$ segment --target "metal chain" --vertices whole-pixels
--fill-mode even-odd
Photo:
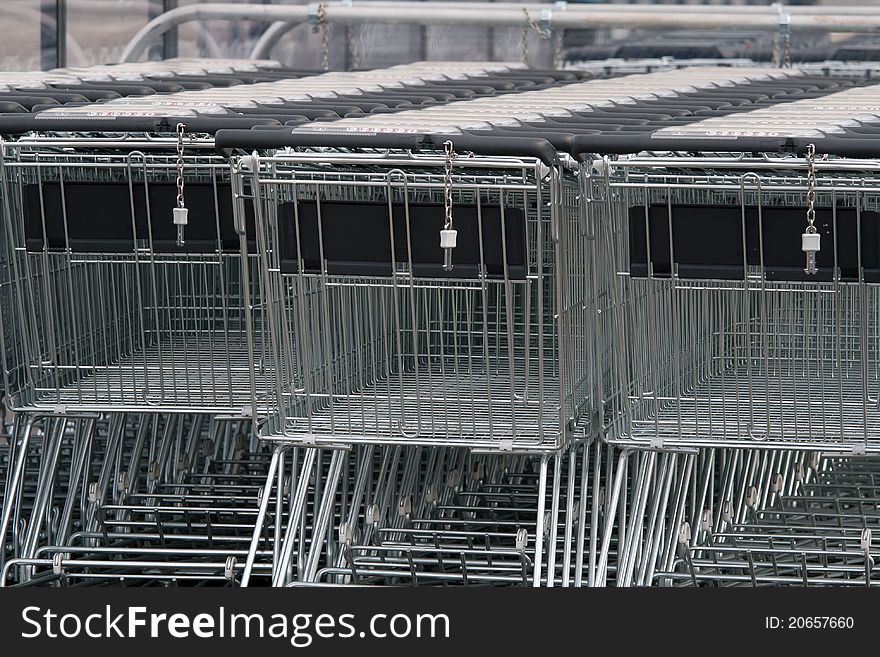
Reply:
[[[815,144],[807,144],[806,154],[807,162],[807,207],[806,216],[808,225],[806,231],[808,233],[816,233],[815,222],[815,187],[816,183],[815,170]]]
[[[773,36],[773,43],[772,48],[771,61],[774,66],[780,67],[782,58],[781,53],[781,36],[778,30]]]
[[[313,27],[313,32],[321,31],[322,41],[322,69],[325,71],[329,70],[329,53],[330,39],[329,24],[326,17],[326,11],[327,5],[324,1],[317,6],[316,17],[316,23]]]
[[[806,216],[808,225],[801,237],[801,246],[806,258],[804,272],[809,275],[814,275],[818,273],[817,262],[817,254],[820,250],[821,237],[815,226],[815,189],[816,185],[815,166],[815,144],[808,144],[806,149],[807,171],[807,207]]]
[[[452,176],[453,160],[457,155],[453,149],[453,144],[451,140],[448,140],[443,143],[445,156],[444,177],[444,230],[451,230],[453,226],[452,201]]]
[[[790,31],[786,31],[783,36],[782,53],[782,68],[791,68],[791,36]]]
[[[453,146],[452,141],[448,140],[443,143],[445,156],[444,169],[444,226],[440,233],[440,246],[443,251],[443,270],[449,272],[453,270],[453,253],[457,243],[457,232],[453,228],[452,199],[452,173],[453,161],[456,156]]]
[[[177,171],[176,185],[177,189],[176,207],[173,210],[172,214],[177,236],[176,243],[178,247],[184,246],[184,239],[185,227],[188,222],[188,210],[185,206],[184,189],[184,141],[186,126],[182,121],[176,125],[177,139],[176,147],[177,159],[176,165]]]
[[[177,139],[176,149],[177,157],[177,177],[176,181],[177,193],[177,207],[181,208],[184,207],[184,138],[186,126],[182,121],[176,125]]]
[[[537,21],[533,19],[527,8],[523,6],[522,10],[526,19],[527,24],[522,31],[522,63],[528,65],[529,61],[528,38],[529,31],[533,30],[543,39],[549,39],[552,34],[548,31],[543,29]]]

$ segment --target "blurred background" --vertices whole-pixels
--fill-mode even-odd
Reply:
[[[83,66],[118,61],[127,43],[147,22],[165,10],[195,4],[200,0],[1,0],[0,5],[0,24],[3,28],[0,43],[0,70],[48,69],[63,66]],[[520,60],[522,31],[516,28],[404,27],[373,25],[350,28],[348,35],[343,27],[331,30],[330,68],[385,66],[418,59],[493,60]],[[767,35],[726,34],[720,43],[717,35],[693,33],[686,35],[630,34],[622,30],[567,30],[562,45],[568,59],[652,56],[684,56],[769,58],[769,46],[764,42]],[[182,25],[178,39],[172,34],[149,52],[152,59],[174,56],[247,57],[267,24],[248,22],[207,21]],[[321,63],[321,35],[304,24],[287,33],[272,51],[272,57],[287,65],[318,68]],[[528,36],[530,56],[538,65],[552,62],[554,45],[534,32]],[[759,0],[736,0],[701,2],[694,0],[646,0],[621,4],[646,4],[768,5],[772,2]],[[307,4],[296,0],[238,0],[244,4]],[[835,4],[832,0],[790,0],[786,4]],[[811,49],[818,57],[834,54],[820,48],[829,44],[809,43]],[[869,0],[844,0],[838,4],[877,4]],[[792,43],[793,59],[797,59],[798,43]],[[827,41],[837,42],[833,34]]]

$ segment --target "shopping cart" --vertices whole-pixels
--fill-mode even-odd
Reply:
[[[209,148],[180,136],[181,155],[174,154],[175,140],[162,140],[158,143],[102,140],[90,148],[80,140],[24,140],[3,143],[2,163],[6,233],[11,272],[9,311],[4,317],[4,331],[21,341],[7,355],[7,389],[16,408],[58,413],[85,411],[204,412],[242,414],[251,404],[246,336],[239,233],[232,219],[232,189],[227,163]],[[186,207],[192,219],[179,239],[174,208]]]
[[[614,396],[609,405],[608,434],[611,440],[632,445],[669,446],[755,446],[865,452],[875,450],[877,417],[876,324],[871,315],[876,287],[872,273],[877,255],[869,236],[876,232],[876,193],[870,181],[873,162],[815,162],[791,158],[730,159],[714,158],[635,159],[610,163],[597,177],[608,184],[595,204],[615,283],[607,307],[612,316],[610,329],[625,337],[610,366]],[[815,274],[806,273],[800,235],[814,224],[827,241]]]
[[[567,444],[590,418],[590,372],[586,360],[590,338],[585,310],[589,291],[584,285],[589,245],[578,217],[576,178],[566,175],[546,142],[520,140],[521,157],[457,156],[455,149],[478,151],[491,143],[463,135],[449,139],[445,155],[356,151],[409,144],[359,136],[230,131],[228,139],[218,133],[218,148],[332,144],[337,150],[241,158],[238,170],[254,198],[260,283],[264,287],[271,368],[278,374],[273,401],[275,413],[260,428],[261,437],[306,444],[363,443],[445,445],[497,450],[555,450]],[[457,245],[445,251],[439,246],[441,230],[457,230]],[[515,141],[505,152],[517,152]]]
[[[872,582],[871,528],[874,514],[869,495],[847,493],[829,472],[870,469],[873,458],[856,458],[874,450],[876,387],[872,308],[875,217],[874,161],[854,158],[870,157],[872,125],[868,106],[877,88],[862,83],[857,87],[671,127],[656,126],[639,134],[602,134],[577,139],[589,215],[604,253],[596,339],[618,348],[597,350],[610,357],[602,379],[606,441],[622,449],[607,480],[612,501],[605,528],[618,527],[617,558],[607,557],[609,534],[602,541],[596,582],[621,586],[658,584],[731,585],[865,584]],[[827,496],[817,481],[832,482]],[[816,151],[849,158],[815,156]]]

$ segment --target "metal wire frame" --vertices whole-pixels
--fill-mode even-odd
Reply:
[[[399,572],[401,561],[415,564],[415,583],[582,585],[590,581],[602,502],[590,492],[599,489],[603,445],[578,443],[562,454],[493,456],[464,449],[366,445],[343,451],[279,445],[271,455],[252,439],[249,419],[219,419],[201,415],[128,413],[77,417],[18,415],[2,512],[4,544],[10,546],[0,565],[3,586],[84,585],[114,582],[129,585],[246,585],[338,582],[409,583],[412,572]]]
[[[153,241],[153,224],[167,220],[150,214],[150,197],[157,185],[174,183],[177,173],[174,143],[170,141],[33,139],[3,143],[0,176],[3,188],[4,237],[8,279],[0,282],[9,311],[2,318],[4,382],[16,409],[56,412],[120,411],[251,414],[256,396],[249,383],[264,381],[265,374],[250,367],[248,334],[244,322],[256,319],[245,311],[244,296],[259,297],[258,290],[242,290],[241,253],[220,241],[220,187],[231,184],[228,161],[210,151],[211,143],[187,142],[184,160],[185,183],[202,183],[214,199],[210,217],[200,217],[208,226],[215,225],[215,245],[199,252],[161,248]],[[129,197],[129,208],[112,217],[140,238],[124,248],[79,247],[71,243],[71,221],[83,221],[81,214],[68,220],[66,186],[84,182],[113,186]],[[43,214],[51,193],[60,197],[61,217],[36,217],[39,247],[34,245],[34,224],[26,231],[25,195],[35,191]],[[62,244],[50,244],[46,225],[53,220],[63,225]],[[134,219],[144,213],[150,232],[140,237]],[[95,217],[109,211],[96,191]],[[259,340],[260,334],[252,331],[251,340]]]
[[[536,506],[541,470],[532,472],[527,460],[520,458],[503,464],[493,457],[470,458],[460,449],[445,455],[432,453],[436,462],[445,456],[449,463],[445,468],[426,471],[424,488],[416,484],[411,494],[388,496],[391,504],[384,516],[372,517],[358,533],[347,525],[337,566],[323,569],[316,577],[349,583],[404,584],[458,583],[464,585],[489,582],[533,585],[535,558],[540,569],[541,556],[536,554],[535,529],[538,520]],[[420,452],[410,449],[407,453],[412,457]]]
[[[137,584],[303,585],[308,584],[381,585],[488,584],[560,586],[605,585],[627,586],[691,581],[683,547],[711,582],[705,555],[720,559],[734,549],[773,553],[779,566],[783,549],[822,556],[838,544],[850,551],[865,524],[876,520],[877,474],[866,461],[823,459],[811,451],[709,449],[687,452],[620,450],[601,442],[576,443],[562,453],[544,455],[481,453],[459,448],[366,445],[330,450],[280,444],[270,455],[249,437],[249,420],[212,420],[204,416],[128,414],[103,418],[36,418],[30,426],[30,446],[16,442],[11,470],[21,463],[35,474],[17,478],[9,497],[13,549],[4,567],[6,585],[81,584],[113,581]],[[735,569],[738,562],[732,557],[717,567]],[[852,573],[857,556],[847,554]],[[821,536],[820,554],[811,548]]]
[[[590,477],[599,477],[600,468],[592,466],[591,457],[605,449],[593,443],[574,446],[570,451],[552,456],[479,454],[463,448],[362,445],[345,451],[278,445],[267,480],[251,551],[274,552],[273,586],[344,585],[501,584],[535,586],[580,586],[586,584],[596,555],[590,552],[588,536],[598,533],[598,504],[591,496]],[[255,555],[247,560],[241,584],[250,586],[249,565],[263,563]],[[263,529],[263,517],[270,523],[273,516],[287,518],[286,525],[273,524],[274,532]]]
[[[298,273],[281,274],[279,236],[285,222],[294,221],[301,206],[329,201],[351,201],[387,204],[390,223],[395,207],[406,213],[407,231],[420,230],[409,218],[415,204],[443,204],[443,158],[394,154],[326,152],[245,158],[237,168],[254,197],[265,330],[268,338],[263,359],[277,375],[272,400],[276,412],[260,427],[260,437],[312,444],[392,443],[544,450],[561,448],[574,435],[584,435],[591,419],[592,385],[590,314],[593,304],[585,279],[591,251],[579,214],[575,176],[524,158],[456,158],[452,179],[453,204],[521,209],[526,217],[527,273],[523,278],[478,276],[461,279],[433,279],[414,275],[411,251],[404,263],[392,262],[393,276],[362,276],[306,272],[297,242]]]
[[[261,453],[250,437],[250,420],[213,420],[204,416],[119,414],[104,418],[30,417],[23,426],[10,465],[11,476],[4,499],[2,534],[11,550],[0,557],[4,585],[70,584],[124,581],[130,584],[223,582],[233,585],[243,569],[269,453]],[[260,578],[267,574],[262,564],[255,572]],[[31,468],[37,472],[24,477]]]
[[[13,283],[15,279],[13,271],[12,245],[9,240],[6,230],[1,230],[0,235],[0,317],[10,317],[13,311]],[[8,362],[6,354],[17,354],[16,345],[22,344],[22,338],[16,334],[17,327],[6,322],[0,321],[0,356],[4,365]],[[0,221],[4,226],[9,224],[13,221],[8,215],[7,203],[0,202]],[[7,376],[3,375],[0,385],[0,391],[5,394]],[[2,180],[2,157],[0,157],[0,180]],[[10,362],[14,362],[14,358],[10,356]]]
[[[598,530],[597,509],[593,504],[588,483],[592,445],[584,445],[581,453],[572,452],[549,462],[532,458],[504,463],[497,459],[479,462],[464,478],[461,487],[448,487],[447,499],[430,497],[430,504],[419,514],[403,514],[398,507],[396,527],[383,527],[378,524],[358,540],[347,540],[339,563],[318,573],[320,579],[353,583],[421,585],[480,584],[530,586],[581,586],[589,581],[590,552],[586,544],[586,536]]]
[[[607,474],[605,532],[600,541],[595,581],[596,586],[614,585],[618,587],[645,586],[669,583],[664,574],[680,569],[683,548],[690,545],[712,545],[714,537],[733,531],[738,524],[779,504],[780,498],[793,499],[804,494],[805,486],[815,480],[821,460],[816,452],[781,450],[712,449],[679,451],[654,451],[626,448],[615,452],[614,467]],[[617,551],[612,550],[612,536],[617,538]]]
[[[717,280],[653,275],[630,275],[630,209],[644,210],[646,227],[649,207],[665,212],[664,230],[673,236],[673,208],[680,203],[741,209],[745,228],[746,207],[756,209],[759,216],[777,207],[805,207],[805,162],[795,158],[646,158],[587,164],[585,192],[592,199],[587,208],[603,243],[602,270],[613,274],[605,280],[599,326],[600,354],[611,356],[603,364],[606,436],[618,444],[660,447],[747,447],[815,449],[848,453],[877,451],[878,413],[878,338],[876,314],[878,286],[865,280],[860,267],[857,281],[842,280],[832,248],[820,254],[820,265],[834,270],[831,282],[769,280],[761,264],[744,263],[742,280]],[[857,217],[878,207],[880,187],[872,182],[876,164],[831,160],[817,165],[816,207],[830,208],[836,232],[839,212],[848,207]],[[608,348],[614,339],[619,348]]]
[[[720,531],[707,531],[695,540],[681,536],[677,559],[656,575],[660,584],[681,586],[877,586],[876,560],[878,549],[873,530],[877,524],[878,514],[873,487],[863,488],[860,482],[853,483],[852,474],[873,476],[879,466],[876,457],[814,459],[813,464],[806,472],[813,475],[800,479],[797,495],[776,494],[773,502],[760,511],[753,507],[741,520],[730,522]]]

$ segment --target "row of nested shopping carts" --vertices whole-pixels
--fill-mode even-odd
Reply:
[[[370,71],[311,74],[265,62],[174,60],[164,62],[0,76],[0,338],[4,411],[1,451],[0,584],[10,586],[101,584],[331,586],[360,585],[873,585],[880,412],[880,192],[876,148],[880,92],[868,74],[756,66],[697,66],[640,74],[532,70],[509,64],[430,62]]]

